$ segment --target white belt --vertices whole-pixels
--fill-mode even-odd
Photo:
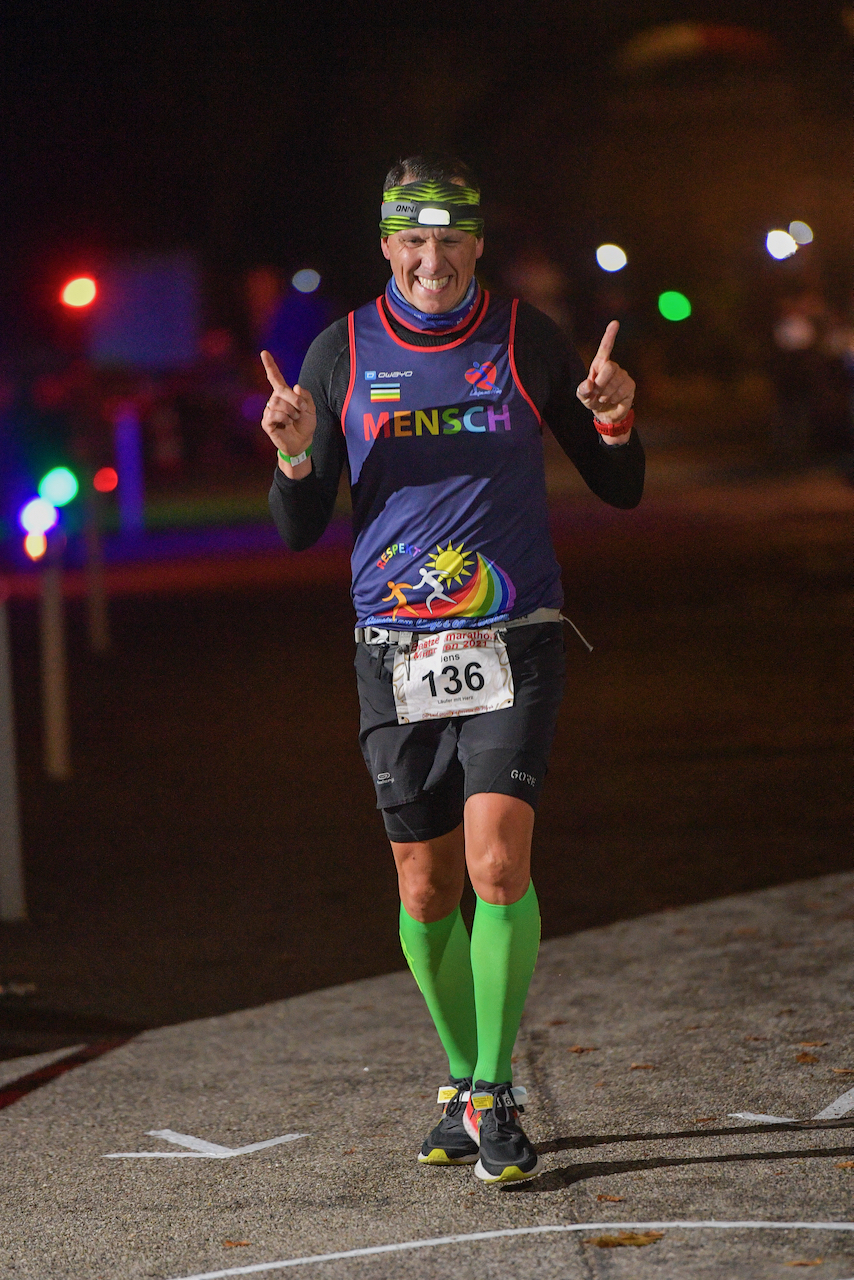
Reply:
[[[398,631],[368,626],[370,627],[355,627],[355,640],[369,645],[398,645],[407,649],[413,647],[419,635],[435,634],[431,632],[419,632],[415,630]],[[506,630],[523,626],[562,621],[562,615],[559,609],[541,608],[527,615],[504,622],[493,624],[496,630]]]

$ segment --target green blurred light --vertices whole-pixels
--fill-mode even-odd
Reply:
[[[43,477],[38,486],[38,492],[40,497],[54,506],[59,507],[66,505],[78,494],[79,486],[76,476],[67,467],[55,467]]]
[[[658,298],[659,311],[664,318],[671,321],[679,321],[688,318],[692,312],[692,307],[688,298],[679,291],[665,291]]]

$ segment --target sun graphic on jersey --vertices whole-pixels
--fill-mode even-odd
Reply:
[[[462,542],[455,549],[450,538],[447,547],[443,551],[441,544],[437,544],[437,552],[428,559],[428,563],[446,583],[450,584],[455,581],[462,586],[463,576],[470,576],[471,572],[470,566],[475,563],[475,557],[469,557]]]

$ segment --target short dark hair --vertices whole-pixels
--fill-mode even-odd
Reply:
[[[465,186],[480,192],[480,182],[471,167],[458,157],[450,153],[433,152],[402,159],[389,170],[383,185],[383,193],[406,182],[425,181],[448,182],[461,180]]]

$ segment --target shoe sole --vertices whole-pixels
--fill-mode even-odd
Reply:
[[[432,1151],[427,1155],[419,1152],[417,1159],[419,1163],[437,1166],[452,1166],[473,1164],[479,1160],[479,1155],[476,1153],[466,1156],[452,1158],[448,1156],[446,1152],[437,1148]]]
[[[500,1174],[489,1173],[483,1166],[482,1161],[478,1159],[474,1172],[476,1177],[487,1184],[516,1182],[532,1179],[542,1170],[542,1163],[538,1156],[536,1163],[533,1168],[527,1171],[522,1171],[518,1166],[512,1165],[505,1167]]]

